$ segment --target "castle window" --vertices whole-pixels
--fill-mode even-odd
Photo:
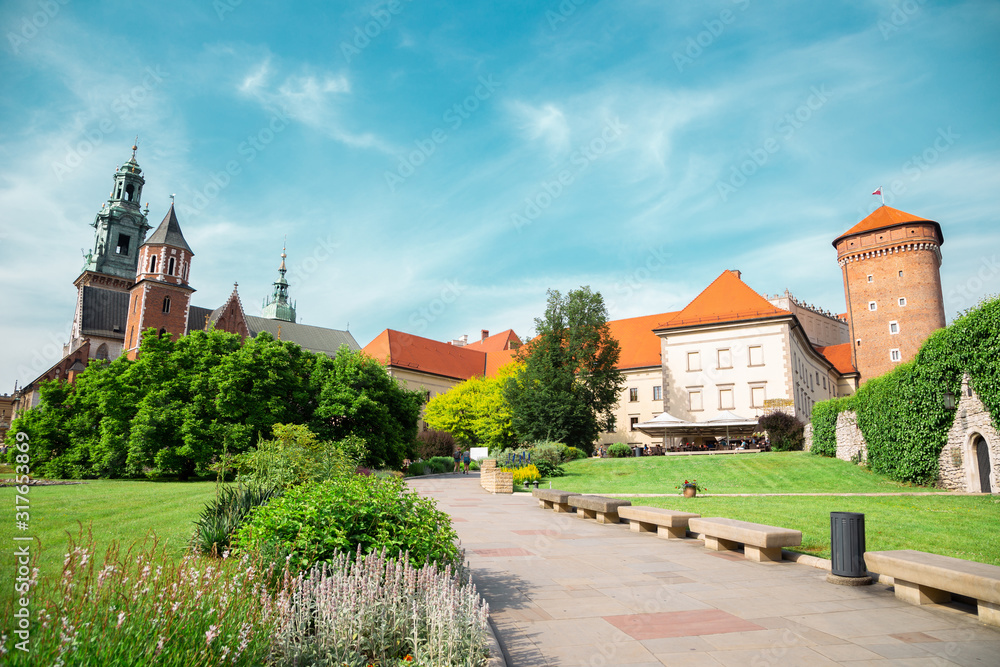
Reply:
[[[129,255],[130,236],[125,234],[119,234],[116,250],[116,254]]]
[[[657,385],[653,387],[653,400],[662,400],[662,385]]]
[[[898,277],[901,278],[903,277],[903,272],[904,271],[900,270],[898,272]]]
[[[162,337],[166,332],[165,328],[161,328],[159,331],[159,336],[161,336]]]
[[[749,346],[749,366],[760,366],[764,365],[762,346]]]
[[[639,417],[630,417],[630,430],[634,431],[639,421]]]
[[[168,261],[168,266],[167,275],[174,275],[175,265],[175,258],[170,257]]]
[[[687,371],[701,371],[700,360],[700,352],[687,352]]]
[[[870,301],[868,304],[868,309],[871,311],[876,311],[877,309],[877,305],[875,301]]]
[[[751,386],[751,407],[756,408],[760,408],[764,407],[765,397],[765,386]]]
[[[869,283],[873,283],[873,276],[871,275],[867,275],[867,282]]]
[[[857,339],[856,342],[856,346],[859,347],[861,346],[861,339]]]
[[[901,361],[901,354],[899,349],[890,349],[890,361],[897,362]]]
[[[150,259],[149,272],[154,273],[156,272],[157,260],[158,259],[156,255],[153,255]]]
[[[717,350],[718,356],[718,369],[725,369],[732,368],[732,363],[731,350],[728,348]]]
[[[134,193],[134,184],[128,184],[125,189],[127,197],[127,201],[132,201]]]
[[[695,389],[693,390],[689,390],[689,410],[692,412],[703,410],[702,393],[701,389]]]
[[[894,335],[899,333],[899,326],[897,321],[891,321],[889,324],[889,332]]]
[[[638,402],[638,388],[629,388],[629,402]]]
[[[107,345],[102,343],[98,349],[96,353],[96,359],[101,360],[107,360],[109,357],[108,349]]]
[[[901,296],[898,300],[898,304],[901,308],[906,306],[906,298]]]
[[[170,311],[170,298],[168,297],[164,297],[162,309],[163,314],[164,313],[169,313]]]
[[[719,389],[719,410],[730,410],[734,409],[734,390],[730,387]]]

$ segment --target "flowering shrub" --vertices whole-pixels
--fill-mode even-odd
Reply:
[[[12,648],[17,639],[3,638],[0,649],[3,665],[157,665],[176,666],[228,664],[254,666],[266,664],[279,617],[273,596],[262,583],[268,576],[252,558],[212,560],[188,554],[178,564],[152,539],[123,553],[115,543],[108,548],[102,561],[98,563],[92,537],[88,537],[82,547],[71,543],[59,580],[43,580],[31,591],[34,621],[31,630],[31,651],[27,653]],[[12,618],[5,609],[4,618]]]
[[[373,476],[353,476],[345,478],[297,486],[255,511],[250,519],[236,533],[234,542],[239,550],[258,553],[265,561],[288,562],[294,572],[310,568],[316,563],[333,560],[340,552],[346,554],[379,552],[384,549],[393,557],[405,553],[414,566],[433,563],[443,566],[460,562],[457,537],[448,515],[438,510],[433,500],[408,491],[402,480]]]
[[[404,559],[387,558],[384,552],[359,555],[352,561],[349,554],[339,553],[329,561],[299,575],[290,588],[296,593],[283,596],[279,605],[280,619],[275,637],[275,663],[282,665],[309,665],[318,667],[384,665],[420,665],[448,667],[481,667],[488,658],[486,622],[489,609],[470,582],[462,584],[448,566],[442,570],[429,565],[417,569]]]
[[[532,464],[515,468],[501,467],[502,472],[511,472],[513,476],[513,484],[519,485],[525,482],[533,482],[541,479],[541,475],[538,468]]]

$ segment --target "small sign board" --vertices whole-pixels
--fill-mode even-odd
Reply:
[[[470,450],[470,455],[472,460],[479,461],[488,458],[489,449],[485,447],[471,447]]]

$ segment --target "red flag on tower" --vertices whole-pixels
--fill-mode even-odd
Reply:
[[[872,195],[877,195],[881,196],[882,195],[882,191],[881,186],[873,192]]]

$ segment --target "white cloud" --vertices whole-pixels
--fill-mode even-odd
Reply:
[[[526,139],[532,142],[540,142],[546,145],[547,149],[554,154],[564,153],[570,146],[571,131],[566,117],[563,111],[554,104],[548,103],[537,107],[521,101],[515,101],[508,105],[518,128]]]

